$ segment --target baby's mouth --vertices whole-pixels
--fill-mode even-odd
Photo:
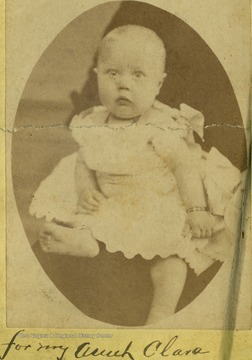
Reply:
[[[120,105],[126,105],[131,104],[131,101],[126,97],[121,96],[116,99],[116,103],[118,103]]]

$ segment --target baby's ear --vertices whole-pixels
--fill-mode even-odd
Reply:
[[[158,90],[160,90],[166,77],[167,77],[167,74],[165,73],[163,73],[160,80],[158,84]]]
[[[97,74],[98,71],[96,67],[94,69],[93,67],[93,71]]]

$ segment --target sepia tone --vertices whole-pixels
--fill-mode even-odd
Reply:
[[[93,70],[97,47],[102,37],[111,30],[124,24],[138,24],[152,29],[163,39],[167,52],[167,65],[168,81],[164,83],[158,100],[176,109],[183,102],[202,112],[205,118],[205,142],[196,136],[196,140],[206,152],[214,146],[242,172],[246,170],[247,164],[245,131],[241,114],[235,94],[229,79],[218,59],[209,47],[192,28],[173,14],[152,5],[135,1],[124,1],[107,3],[83,13],[63,30],[47,48],[35,66],[28,80],[19,103],[14,126],[15,130],[12,140],[12,172],[14,193],[19,213],[29,242],[45,273],[61,293],[79,310],[89,317],[107,324],[123,326],[141,326],[145,324],[153,295],[153,288],[149,273],[149,263],[138,256],[131,260],[125,258],[122,253],[109,253],[102,244],[99,256],[91,259],[43,253],[37,240],[43,221],[34,218],[29,215],[29,207],[34,193],[42,180],[46,178],[61,159],[77,150],[77,145],[72,139],[68,127],[74,115],[99,104],[95,75]],[[217,261],[198,277],[189,268],[185,287],[177,307],[176,312],[186,308],[212,281],[222,266],[221,262]],[[18,323],[9,312],[9,318],[12,326]],[[28,319],[24,326],[33,326],[33,319]],[[46,290],[44,296],[51,297]]]

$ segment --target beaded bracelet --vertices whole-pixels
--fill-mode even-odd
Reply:
[[[207,208],[205,207],[196,206],[191,208],[190,208],[187,210],[186,211],[187,215],[188,214],[192,212],[205,211],[207,211]]]

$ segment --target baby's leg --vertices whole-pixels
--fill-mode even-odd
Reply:
[[[150,312],[146,324],[152,324],[164,319],[169,316],[175,313],[175,310],[184,287],[187,273],[187,266],[183,260],[175,256],[172,256],[166,259],[161,259],[154,264],[151,268],[151,275],[154,287],[154,295],[152,304]]]
[[[40,244],[42,248],[45,252],[51,252],[61,254],[76,256],[91,257],[95,257],[99,252],[99,247],[98,243],[91,233],[88,228],[80,230],[66,227],[52,223],[46,223],[43,228],[39,235],[40,239]]]

